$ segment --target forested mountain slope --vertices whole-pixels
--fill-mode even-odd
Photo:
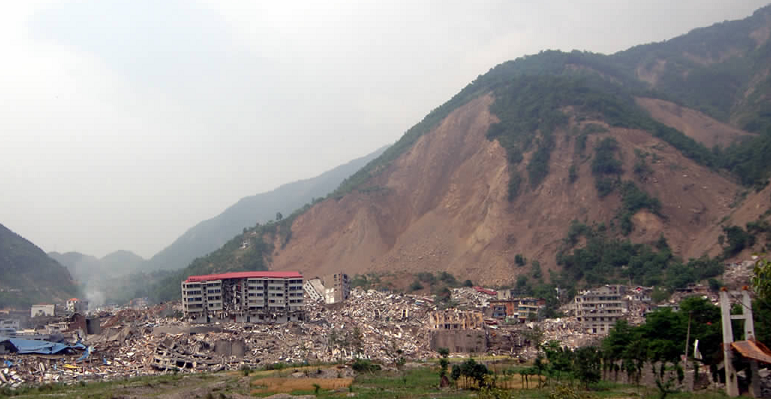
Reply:
[[[0,308],[7,307],[16,307],[23,308],[35,303],[48,302],[61,302],[67,299],[78,295],[78,291],[67,269],[51,258],[37,246],[0,224]]]

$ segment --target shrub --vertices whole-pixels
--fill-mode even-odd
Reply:
[[[373,363],[369,360],[365,359],[358,359],[352,364],[352,369],[357,372],[363,373],[364,372],[373,372],[381,370],[381,366],[377,364]]]
[[[516,254],[515,257],[515,264],[520,267],[525,266],[526,262],[526,258],[521,254]]]

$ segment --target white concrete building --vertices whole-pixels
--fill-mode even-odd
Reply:
[[[304,300],[303,293],[303,276],[297,272],[237,272],[209,275],[191,276],[181,283],[184,316],[194,322],[204,323],[219,320],[227,320],[239,322],[275,322],[298,321],[303,319]]]
[[[622,285],[606,285],[595,289],[586,291],[577,296],[574,301],[575,309],[575,313],[578,321],[582,323],[582,327],[587,333],[598,334],[607,334],[611,328],[615,325],[616,321],[622,318],[627,311],[628,307],[628,303],[624,298],[626,287]]]
[[[55,316],[55,304],[35,304],[37,305],[32,305],[31,310],[31,317],[42,316]]]
[[[325,300],[324,295],[325,290],[323,284],[319,278],[315,278],[305,281],[305,282],[303,287],[304,291],[311,300],[315,301],[320,302]]]

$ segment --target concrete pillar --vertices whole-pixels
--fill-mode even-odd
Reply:
[[[723,346],[724,358],[725,380],[726,394],[730,397],[735,397],[739,396],[738,382],[736,372],[732,364],[733,356],[731,345],[733,341],[733,336],[731,324],[730,303],[728,292],[724,289],[719,292],[720,300],[721,316],[722,324]]]
[[[752,303],[747,289],[745,286],[742,292],[742,309],[744,317],[744,327],[745,339],[754,341],[755,339],[754,323],[752,311]],[[752,397],[757,398],[761,397],[759,369],[757,360],[750,360],[751,380],[749,390]]]

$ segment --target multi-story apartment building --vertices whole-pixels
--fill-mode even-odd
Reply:
[[[181,283],[184,314],[191,322],[205,323],[217,320],[227,320],[239,322],[275,322],[298,321],[303,319],[303,276],[298,272],[269,272],[257,271],[191,276]]]
[[[622,285],[606,285],[596,289],[587,291],[582,293],[575,298],[575,314],[582,327],[587,333],[600,334],[607,334],[617,321],[622,318],[627,310],[627,302],[624,297],[626,287]]]

